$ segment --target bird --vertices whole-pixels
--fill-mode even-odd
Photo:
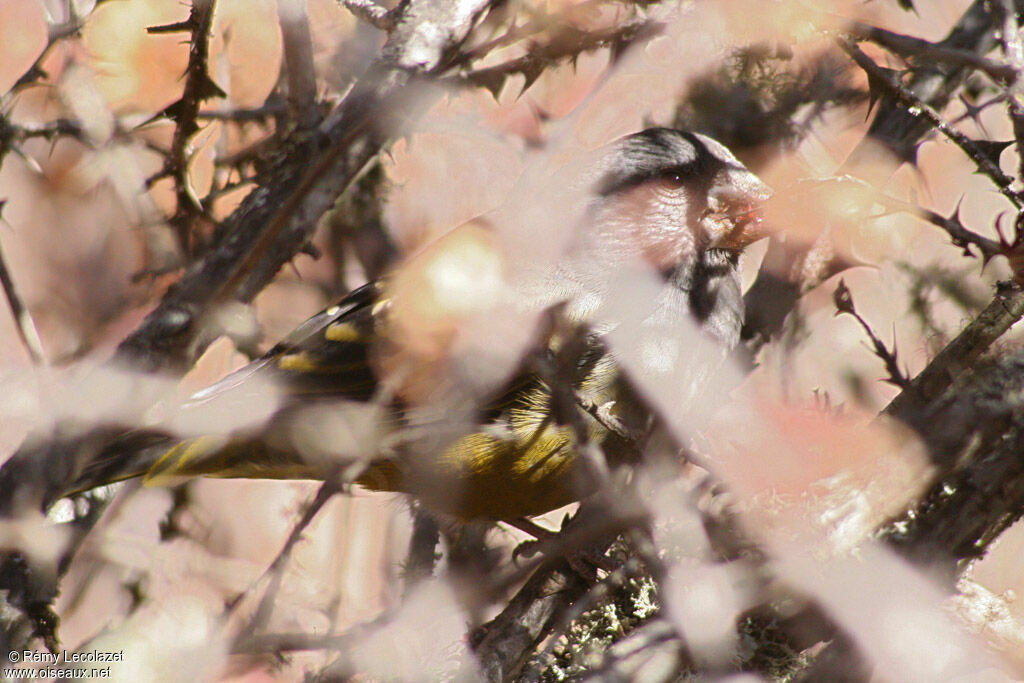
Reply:
[[[435,390],[439,379],[429,351],[452,336],[405,314],[411,302],[430,295],[430,286],[408,275],[416,267],[406,266],[358,288],[306,322],[260,358],[199,393],[190,402],[200,407],[260,380],[275,386],[282,399],[265,421],[226,433],[184,437],[164,429],[136,429],[119,433],[93,452],[58,497],[134,477],[156,486],[199,476],[288,479],[324,479],[342,472],[365,489],[406,493],[429,509],[463,520],[510,520],[535,516],[587,497],[596,485],[584,449],[597,444],[612,461],[628,461],[654,420],[626,373],[621,370],[605,337],[613,324],[592,322],[587,316],[615,284],[609,276],[621,264],[638,263],[657,275],[664,287],[650,318],[687,318],[724,353],[737,345],[744,314],[739,265],[740,252],[762,234],[758,207],[770,196],[770,189],[722,144],[700,133],[657,127],[629,135],[609,144],[586,175],[586,204],[577,238],[554,273],[555,302],[546,306],[529,349],[509,373],[462,412],[446,405],[424,408],[423,396]],[[494,251],[486,219],[466,224],[410,262],[429,269],[447,257],[471,263],[472,291],[492,296],[486,269],[480,266]],[[312,425],[325,425],[338,404],[350,412],[322,443],[352,439],[359,457],[312,456],[295,445],[296,424],[313,414]],[[441,436],[430,429],[456,413],[467,419]],[[692,383],[700,384],[715,368],[702,368]]]

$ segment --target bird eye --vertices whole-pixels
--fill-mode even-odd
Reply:
[[[674,189],[681,189],[686,183],[683,174],[677,172],[666,174],[663,178],[663,180],[666,185]]]

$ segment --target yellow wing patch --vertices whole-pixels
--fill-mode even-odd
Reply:
[[[359,342],[364,340],[363,336],[356,327],[356,326],[349,322],[338,322],[328,325],[324,333],[325,338],[330,341],[342,343],[349,342]]]
[[[282,370],[294,372],[303,372],[310,373],[321,372],[323,368],[312,355],[305,351],[300,351],[281,356],[277,361],[278,367]]]

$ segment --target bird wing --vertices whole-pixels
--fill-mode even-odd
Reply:
[[[348,400],[368,402],[375,393],[377,382],[369,363],[372,335],[382,298],[382,286],[375,281],[353,291],[336,304],[313,316],[260,358],[193,395],[181,408],[181,414],[226,416],[225,422],[231,422],[231,412],[252,410],[253,398],[270,389],[279,406],[267,422],[244,429],[183,439],[177,429],[154,428],[115,433],[98,453],[94,454],[64,495],[144,474],[147,484],[166,485],[196,476],[294,478],[310,478],[318,473],[298,455],[266,444],[263,432],[273,429],[288,411],[312,400]]]
[[[379,320],[379,313],[385,302],[382,285],[378,282],[371,282],[351,292],[335,304],[308,319],[260,358],[192,396],[189,405],[199,405],[230,392],[242,389],[257,375],[270,375],[287,396],[317,394],[329,397],[366,401],[372,397],[377,385],[369,360],[370,349]]]

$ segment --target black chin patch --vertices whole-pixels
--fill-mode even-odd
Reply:
[[[721,249],[708,249],[700,252],[694,259],[660,271],[663,280],[687,293],[691,313],[697,321],[703,323],[715,312],[722,303],[719,299],[723,291],[722,283],[733,279],[736,275],[739,257],[739,251]]]

